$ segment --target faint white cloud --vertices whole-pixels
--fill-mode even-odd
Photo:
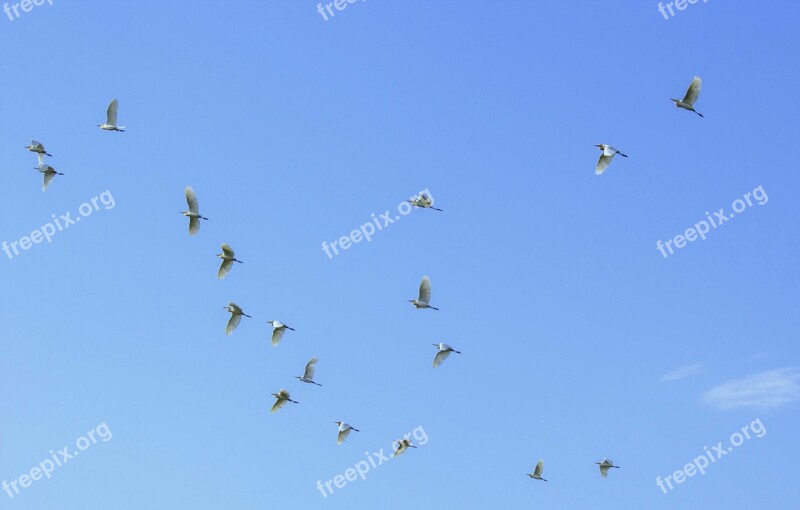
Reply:
[[[683,366],[677,369],[662,375],[660,378],[660,381],[665,382],[678,380],[694,375],[701,373],[704,367],[700,364],[691,365]]]
[[[705,403],[719,409],[731,409],[748,407],[763,408],[777,407],[800,400],[800,368],[787,368],[775,369],[752,374],[742,379],[728,381],[707,391],[702,398]]]

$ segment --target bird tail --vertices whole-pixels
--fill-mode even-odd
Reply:
[[[704,118],[704,116],[700,113],[696,111],[694,112],[697,114],[702,118]]]

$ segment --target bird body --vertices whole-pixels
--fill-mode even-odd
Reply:
[[[109,105],[107,109],[107,119],[105,123],[96,126],[103,130],[123,132],[126,128],[123,126],[117,126],[118,99],[113,99]]]
[[[188,209],[187,211],[183,211],[180,213],[189,218],[189,234],[194,235],[199,231],[200,225],[200,220],[208,220],[208,218],[202,216],[199,212],[199,206],[195,192],[191,186],[186,186],[185,191],[185,196],[187,201]]]
[[[534,471],[531,473],[526,475],[530,477],[530,478],[543,481],[548,481],[546,479],[542,478],[543,466],[543,460],[540,459],[536,465]]]
[[[403,439],[394,441],[395,447],[393,457],[395,457],[405,452],[409,448],[417,448],[416,446],[412,445],[409,439]]]
[[[42,155],[52,156],[51,154],[47,153],[42,143],[31,139],[31,144],[24,148],[30,151]]]
[[[461,355],[461,352],[454,349],[450,346],[444,343],[440,343],[438,344],[433,344],[438,350],[433,361],[433,367],[436,368],[449,356],[452,351]]]
[[[423,208],[427,208],[439,211],[443,210],[432,206],[433,202],[430,196],[422,192],[418,197],[415,197],[407,201],[416,207]]]
[[[698,99],[702,85],[702,81],[699,76],[695,76],[690,85],[683,99],[671,99],[677,108],[682,108],[686,110],[694,112],[701,117],[705,117],[694,109],[694,104]]]
[[[430,280],[428,276],[423,276],[420,286],[418,298],[413,300],[408,301],[418,309],[423,309],[427,308],[435,310],[440,310],[436,308],[429,305],[431,294],[431,285]]]
[[[245,314],[241,308],[233,302],[229,302],[229,304],[223,308],[228,311],[231,315],[226,327],[226,335],[231,335],[235,330],[238,326],[241,320],[242,316],[250,318],[252,317],[246,314]]]
[[[344,422],[340,421],[335,422],[338,426],[337,444],[341,445],[345,440],[351,431],[361,432],[359,430],[354,428],[348,424]]]
[[[618,466],[614,465],[613,461],[610,460],[603,457],[602,461],[596,463],[599,467],[600,472],[602,477],[605,478],[607,477],[608,471],[611,468],[621,468]]]
[[[276,401],[271,409],[271,413],[275,413],[284,406],[286,402],[299,403],[299,402],[292,400],[288,391],[282,388],[278,393],[272,393],[272,395],[276,397]]]
[[[605,144],[596,144],[595,146],[599,148],[602,152],[597,164],[595,171],[596,175],[601,175],[606,169],[616,154],[620,154],[622,156],[627,158],[628,156],[622,153],[618,150],[612,146]]]
[[[284,333],[287,329],[290,330],[295,331],[294,329],[283,323],[279,321],[271,320],[266,322],[271,324],[274,329],[272,336],[271,343],[273,347],[277,346],[280,342]]]
[[[223,253],[217,254],[215,255],[221,259],[222,259],[222,263],[218,271],[218,279],[223,279],[228,273],[231,269],[234,262],[241,263],[243,262],[235,258],[234,252],[228,244],[223,243],[221,247]]]
[[[303,376],[294,376],[302,382],[307,383],[313,384],[319,386],[323,386],[313,380],[315,372],[315,365],[318,360],[315,356],[307,364]]]
[[[48,188],[53,178],[57,175],[65,175],[57,171],[51,166],[45,163],[44,162],[44,153],[37,153],[39,164],[34,168],[43,174],[43,184],[42,191],[46,191]]]

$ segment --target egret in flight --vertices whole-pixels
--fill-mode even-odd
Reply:
[[[190,219],[189,226],[189,234],[192,235],[196,234],[199,230],[200,226],[200,219],[207,220],[209,219],[199,214],[199,207],[196,195],[191,186],[187,186],[185,189],[185,194],[189,210],[180,212],[182,214]]]
[[[107,111],[107,119],[105,123],[97,126],[101,129],[110,131],[114,131],[123,132],[126,128],[123,126],[117,126],[117,122],[118,100],[114,98],[109,105]]]
[[[219,269],[218,274],[218,279],[222,279],[228,274],[232,267],[234,262],[241,263],[243,262],[235,258],[234,252],[228,244],[224,243],[221,246],[223,253],[215,255],[221,259],[222,259],[222,263]]]
[[[42,191],[46,191],[48,188],[53,178],[57,175],[65,175],[62,173],[58,172],[51,166],[45,163],[44,162],[44,154],[38,152],[37,156],[40,163],[35,167],[33,167],[43,174],[43,184]]]
[[[298,402],[291,399],[288,390],[282,389],[277,393],[271,393],[277,399],[275,403],[271,408],[271,412],[274,413],[283,407],[287,401],[298,404]]]
[[[340,421],[335,422],[338,426],[337,444],[341,445],[345,440],[348,436],[351,431],[361,432],[359,430],[354,428],[348,424],[344,422]]]
[[[603,478],[607,478],[608,470],[611,468],[621,468],[618,466],[614,465],[613,461],[609,460],[610,459],[603,458],[601,462],[595,462],[599,466],[600,472]]]
[[[283,323],[279,321],[271,320],[266,322],[268,323],[274,328],[271,342],[273,347],[277,346],[280,342],[284,333],[288,329],[294,331],[294,329]]]
[[[430,196],[422,192],[418,197],[413,198],[407,201],[412,204],[416,207],[423,208],[427,208],[439,211],[442,211],[442,209],[432,207],[433,202]]]
[[[409,448],[417,448],[416,446],[412,445],[409,439],[403,439],[401,440],[396,440],[394,443],[395,447],[394,452],[392,456],[395,457],[405,452]]]
[[[241,320],[242,316],[253,318],[248,315],[243,313],[243,310],[239,306],[232,302],[229,302],[229,304],[223,308],[228,311],[231,315],[226,327],[226,335],[231,335],[235,330],[238,326]]]
[[[618,150],[610,145],[602,144],[597,144],[596,147],[599,147],[602,152],[597,164],[595,171],[596,175],[601,175],[606,169],[616,154],[620,154],[622,156],[627,158],[628,156],[622,153]]]
[[[540,459],[536,465],[534,471],[526,475],[533,479],[544,481],[548,481],[542,477],[543,468],[544,462]]]
[[[28,150],[35,153],[43,155],[52,156],[51,154],[47,153],[42,143],[34,140],[31,140],[30,146],[24,147]]]
[[[695,76],[690,85],[683,99],[681,100],[675,99],[671,99],[675,104],[676,107],[685,109],[694,112],[702,118],[704,116],[695,110],[693,105],[697,100],[699,96],[702,84],[702,80],[699,76]]]
[[[419,294],[418,298],[413,300],[409,300],[417,309],[421,309],[428,308],[435,310],[440,310],[436,308],[429,305],[431,294],[431,285],[430,280],[428,276],[423,276],[420,286],[419,290]]]
[[[454,349],[450,346],[444,343],[440,343],[438,344],[432,344],[439,349],[438,350],[433,361],[433,367],[436,368],[449,356],[452,351],[461,355],[461,352]]]
[[[303,376],[294,376],[302,382],[314,384],[318,386],[323,386],[313,380],[315,372],[315,365],[318,360],[315,356],[307,364]]]

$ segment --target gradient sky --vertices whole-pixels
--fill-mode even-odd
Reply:
[[[104,421],[114,434],[12,498],[0,492],[1,508],[196,508],[532,508],[790,508],[800,495],[794,479],[800,397],[797,233],[798,42],[796,2],[701,1],[665,21],[653,1],[358,1],[325,22],[313,1],[53,1],[11,20],[0,13],[4,68],[0,101],[0,241],[12,242],[107,190],[116,202],[10,260],[0,251],[0,388],[0,480],[12,481]],[[418,210],[329,261],[320,244],[333,241],[427,187],[444,212]],[[316,487],[421,425],[429,442],[323,498]],[[752,207],[665,259],[655,247],[761,185],[769,202]],[[655,484],[757,418],[767,430],[665,495]],[[43,194],[34,155],[22,149],[31,138],[43,141],[60,176]],[[184,186],[193,185],[208,222],[191,238],[184,217]],[[672,106],[697,73],[705,81],[697,107],[705,119]],[[227,241],[245,263],[218,282],[216,252]],[[432,279],[434,311],[414,309],[409,303],[425,273]],[[600,178],[594,175],[598,142],[625,151]],[[106,105],[116,96],[125,133],[101,132]],[[229,299],[251,314],[229,338],[224,333]],[[464,352],[432,370],[433,343],[443,341]],[[300,403],[270,415],[271,393],[286,387]],[[318,356],[317,388],[294,380],[311,356]],[[294,326],[276,349],[269,346],[270,318]],[[342,447],[335,443],[337,419],[359,428]],[[602,480],[594,463],[604,456],[623,466]],[[543,457],[547,484],[523,476]]]

